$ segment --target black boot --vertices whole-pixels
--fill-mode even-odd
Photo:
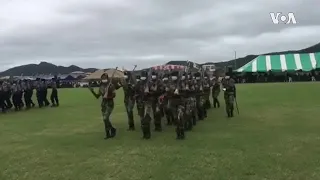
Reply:
[[[158,132],[162,132],[162,128],[161,125],[157,124],[159,125],[155,125],[155,127],[154,131]]]
[[[181,139],[181,133],[179,128],[176,128],[176,139],[179,140]]]
[[[185,134],[184,129],[180,129],[180,138],[181,140],[185,139]]]
[[[131,131],[135,131],[135,126],[134,125],[130,125],[128,129],[126,130]]]
[[[234,109],[232,107],[230,110],[230,117],[234,117]]]
[[[106,135],[104,139],[108,139],[112,137],[111,136],[110,130],[106,129],[105,130]]]
[[[192,122],[194,127],[197,123],[197,119],[196,116],[193,115],[192,118]]]
[[[116,128],[112,127],[110,131],[110,134],[112,138],[116,136],[116,131],[117,133]]]
[[[150,127],[146,126],[144,126],[143,129],[143,139],[150,139],[151,137]]]

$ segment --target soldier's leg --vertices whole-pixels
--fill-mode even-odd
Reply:
[[[19,109],[18,99],[17,94],[13,94],[12,96],[12,100],[15,111],[18,111]]]
[[[225,105],[227,116],[227,117],[231,117],[230,110],[230,106],[228,98],[226,98],[225,101]]]
[[[142,128],[142,124],[144,116],[144,106],[142,101],[137,101],[137,108],[138,114],[140,118],[140,123]]]
[[[57,89],[55,94],[54,95],[54,99],[57,107],[58,105],[59,107],[59,101],[58,92]]]
[[[106,136],[105,139],[111,138],[116,136],[116,130],[112,125],[111,121],[110,120],[110,116],[113,110],[114,106],[114,102],[112,101],[108,101],[105,106],[105,107],[102,108],[102,112],[103,118],[105,129]]]
[[[232,95],[230,96],[229,97],[229,101],[230,113],[230,117],[234,117],[234,96]]]
[[[132,104],[131,100],[129,100],[125,102],[125,106],[127,114],[128,119],[128,123],[129,127],[128,130],[132,131],[135,130],[134,118],[133,113],[133,102]]]
[[[13,103],[11,101],[11,94],[8,92],[7,91],[5,97],[5,101],[7,108],[7,109],[11,109],[13,107]]]
[[[152,117],[151,118],[151,113],[152,109],[151,104],[147,103],[145,103],[144,109],[145,113],[144,111],[144,117],[142,123],[143,138],[146,139],[150,139],[151,137],[150,124]]]
[[[29,96],[29,92],[27,91],[25,91],[24,95],[24,99],[26,106],[26,107],[28,110],[31,106],[30,101],[28,97]]]
[[[216,96],[215,100],[218,108],[220,108],[220,103],[218,98]]]
[[[162,131],[161,122],[161,114],[159,106],[157,102],[153,102],[152,105],[153,112],[154,118],[155,131],[159,131],[158,132]]]
[[[179,106],[178,109],[177,125],[176,128],[177,139],[179,139],[180,140],[185,138],[184,127],[185,124],[184,119],[184,108],[183,106]]]
[[[50,98],[52,106],[51,104],[51,106],[54,107],[56,106],[53,92],[51,92]]]
[[[35,106],[35,104],[32,99],[33,94],[33,90],[30,90],[29,94],[28,92],[28,98],[30,102],[32,108],[33,107]]]

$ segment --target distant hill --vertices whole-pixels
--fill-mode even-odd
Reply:
[[[0,73],[0,76],[18,76],[23,74],[25,76],[30,76],[38,74],[51,74],[55,75],[60,74],[68,74],[75,71],[92,72],[96,71],[98,69],[94,68],[88,68],[84,69],[74,65],[72,65],[68,67],[61,66],[57,66],[53,64],[45,62],[42,62],[38,64],[30,64],[19,66],[12,68]]]
[[[53,64],[45,62],[41,62],[40,64],[31,64],[19,66],[12,68],[0,73],[0,76],[18,76],[22,74],[25,76],[31,76],[37,74],[68,74],[75,71],[92,72],[96,71],[98,69],[94,68],[88,68],[84,69],[74,65],[72,65],[68,67],[61,66],[57,66]],[[214,63],[217,67],[223,68],[227,66],[231,66],[233,69],[238,68],[239,68],[252,60],[258,56],[259,55],[249,55],[247,56],[227,61]],[[304,49],[279,52],[274,52],[263,54],[261,55],[274,55],[294,53],[307,53],[320,52],[320,43],[317,44],[312,46]],[[171,61],[166,64],[181,65],[186,65],[186,61]]]

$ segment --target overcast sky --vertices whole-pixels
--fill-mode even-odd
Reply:
[[[236,50],[238,56],[304,48],[320,42],[320,13],[318,0],[169,0],[0,0],[0,71],[19,65],[44,61],[51,62],[58,65],[69,65],[73,64],[83,67],[105,68],[118,66],[130,69],[135,63],[141,68],[164,63],[169,60],[190,60],[196,62],[213,62],[231,60]],[[294,13],[297,24],[273,24],[270,12]]]

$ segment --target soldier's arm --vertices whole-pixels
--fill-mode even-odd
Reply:
[[[102,95],[100,91],[98,91],[98,93],[95,92],[93,88],[90,88],[91,93],[95,96],[96,99],[99,99],[101,95]]]

